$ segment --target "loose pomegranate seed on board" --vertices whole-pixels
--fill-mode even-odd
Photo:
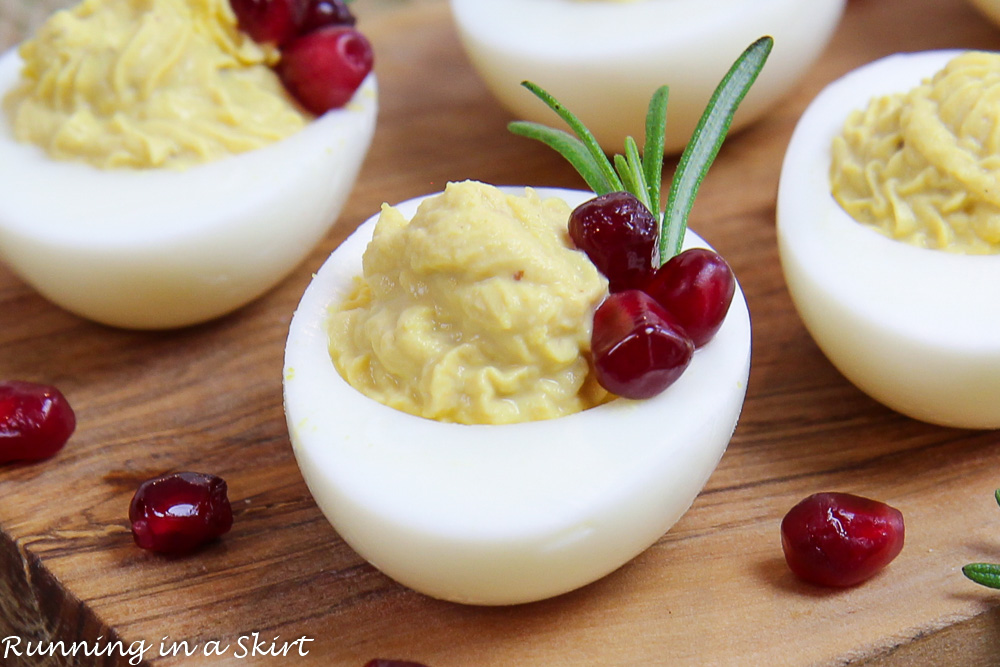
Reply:
[[[892,561],[901,552],[904,541],[904,526],[902,512],[882,502],[851,494],[830,492],[811,495],[800,502],[786,514],[781,524],[781,541],[786,560],[791,570],[805,581],[825,586],[844,587],[855,585],[873,576]]]
[[[694,350],[694,345],[670,314],[648,295],[638,290],[628,290],[609,295],[595,311],[591,344],[595,374],[602,387],[619,396],[636,399],[649,398],[660,393],[676,381],[690,363]]]
[[[0,463],[19,461],[36,461],[52,457],[63,447],[75,430],[76,422],[75,414],[66,398],[59,390],[52,386],[22,381],[0,381]]]
[[[129,508],[129,516],[134,540],[139,547],[158,552],[178,555],[191,552],[229,531],[233,522],[231,506],[227,496],[227,486],[224,480],[214,475],[189,472],[180,472],[144,481],[136,491]]]
[[[729,264],[718,254],[705,248],[691,248],[671,258],[654,272],[642,289],[673,315],[697,347],[704,345],[716,334],[724,321],[735,292],[735,280]]]
[[[571,214],[569,222],[569,234],[577,248],[585,252],[597,268],[609,281],[609,289],[613,292],[637,288],[646,280],[652,269],[652,257],[657,240],[658,222],[650,211],[632,194],[625,192],[613,192],[589,200],[579,205]]]
[[[319,29],[294,40],[283,49],[281,60],[277,67],[278,74],[286,88],[303,107],[315,115],[320,115],[332,109],[341,107],[348,102],[372,68],[374,59],[371,45],[363,35],[353,28],[334,26]]]

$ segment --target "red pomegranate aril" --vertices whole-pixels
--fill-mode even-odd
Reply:
[[[781,524],[782,547],[789,567],[799,577],[808,582],[824,586],[837,587],[853,586],[872,577],[892,561],[901,551],[904,541],[904,524],[901,512],[883,502],[847,493],[828,492],[811,495],[800,502],[787,513]]]
[[[571,214],[569,222],[569,234],[577,248],[585,252],[593,263],[609,281],[609,290],[615,292],[641,287],[652,270],[652,258],[657,239],[658,223],[652,213],[632,194],[625,192],[613,192],[589,200],[579,205]]]
[[[591,348],[595,373],[601,386],[619,396],[636,399],[650,398],[660,393],[676,381],[690,363],[695,346],[668,312],[647,295],[639,290],[627,290],[609,295],[596,311],[594,316]]]
[[[138,488],[130,504],[129,517],[135,542],[141,548],[168,554],[179,555],[192,552],[229,531],[233,522],[231,506],[227,496],[227,486],[224,480],[214,475],[190,472],[180,472],[144,481]]]
[[[653,272],[642,289],[673,315],[697,347],[701,347],[715,336],[722,324],[728,311],[735,292],[735,280],[729,264],[718,254],[708,249],[693,248],[674,256]]]
[[[372,69],[374,57],[371,45],[363,35],[353,28],[341,27],[326,27],[295,39],[283,49],[282,58],[277,67],[278,74],[287,89],[306,110],[319,116],[332,109],[341,107],[349,101],[361,83]]]
[[[303,13],[303,17],[299,26],[299,34],[303,35],[323,27],[332,25],[353,26],[357,22],[344,0],[308,0]]]
[[[0,463],[19,461],[36,461],[50,458],[60,451],[75,430],[76,422],[75,414],[66,398],[57,388],[47,385],[22,381],[0,381]]]
[[[303,7],[302,0],[230,0],[230,4],[237,19],[239,28],[257,42],[281,46],[297,35]]]

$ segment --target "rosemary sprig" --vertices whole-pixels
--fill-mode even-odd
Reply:
[[[559,103],[553,96],[536,84],[526,81],[521,84],[538,97],[562,118],[578,137],[575,141],[568,133],[561,132],[566,137],[561,145],[571,145],[573,159],[565,153],[561,153],[576,167],[575,159],[579,160],[581,156],[589,156],[585,166],[590,177],[595,179],[604,191],[597,194],[619,190],[623,187],[622,182],[600,147],[596,139],[577,117]],[[534,123],[525,123],[527,127],[521,126],[517,122],[509,124],[516,127],[509,127],[512,132],[540,140],[555,148],[546,138],[559,131]],[[591,184],[588,176],[578,168],[582,176]],[[542,130],[542,136],[534,134]]]
[[[773,40],[769,37],[762,37],[748,47],[734,63],[714,92],[682,155],[672,183],[661,229],[660,244],[660,255],[669,257],[680,252],[687,220],[700,184],[719,151],[738,107],[760,72],[773,46]]]
[[[623,190],[631,193],[660,218],[659,264],[680,252],[690,212],[699,187],[722,145],[736,110],[762,69],[773,46],[773,38],[765,36],[752,43],[734,63],[715,90],[683,153],[673,177],[665,211],[660,214],[664,141],[669,88],[662,85],[651,98],[646,117],[644,150],[640,159],[636,141],[631,136],[625,139],[625,155],[615,155],[612,163],[600,148],[593,135],[580,120],[540,86],[528,81],[521,83],[544,102],[564,120],[576,136],[536,123],[516,120],[507,126],[512,133],[543,142],[561,154],[578,172],[597,195]]]
[[[965,576],[971,580],[981,585],[996,589],[1000,589],[1000,565],[987,563],[971,563],[963,567],[962,571]],[[994,496],[996,501],[1000,506],[1000,489],[996,489]]]
[[[1000,589],[1000,565],[987,563],[971,563],[963,567],[962,571],[965,576],[971,580],[981,585],[996,589]]]
[[[621,189],[622,185],[617,176],[614,183],[610,182],[599,163],[579,139],[565,132],[536,123],[524,121],[516,121],[509,124],[509,128],[512,132],[541,141],[561,154],[570,162],[592,190],[599,195]],[[603,159],[607,163],[607,158],[602,155]]]
[[[645,127],[645,143],[643,155],[644,170],[651,204],[650,211],[658,216],[660,209],[660,193],[662,182],[662,173],[667,106],[669,91],[668,86],[662,86],[653,93],[647,112]]]

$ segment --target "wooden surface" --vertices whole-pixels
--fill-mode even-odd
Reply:
[[[876,404],[845,381],[817,350],[795,314],[778,268],[773,207],[780,162],[797,116],[825,83],[858,65],[895,51],[961,47],[1000,49],[1000,32],[960,0],[852,0],[833,44],[796,92],[763,121],[729,141],[704,185],[691,225],[731,261],[748,297],[754,328],[753,364],[743,417],[722,463],[685,517],[652,548],[607,578],[557,599],[511,608],[471,608],[427,599],[385,578],[350,550],[320,515],[295,466],[283,419],[280,390],[283,344],[290,316],[312,273],[344,236],[386,200],[397,201],[440,189],[448,179],[579,187],[578,176],[542,146],[507,135],[505,112],[496,106],[461,54],[445,4],[431,1],[357,5],[363,26],[377,48],[382,106],[377,136],[359,181],[334,231],[293,275],[259,301],[222,320],[177,332],[139,333],[103,328],[59,311],[0,266],[0,377],[50,382],[60,386],[78,411],[79,429],[62,454],[47,463],[0,468],[0,638],[147,641],[154,647],[146,657],[151,665],[283,664],[360,666],[373,656],[420,660],[434,667],[481,665],[671,665],[996,664],[1000,658],[1000,596],[966,581],[959,568],[968,561],[1000,560],[1000,513],[991,496],[1000,483],[998,434],[949,430],[911,421]],[[801,497],[820,490],[841,490],[879,497],[904,511],[908,538],[901,556],[880,576],[850,591],[825,591],[796,582],[784,564],[777,535],[781,516]],[[214,472],[228,479],[237,522],[229,536],[192,558],[167,559],[136,549],[127,528],[126,508],[137,483],[158,473],[186,469]],[[256,632],[266,640],[309,638],[306,657],[236,659],[239,639]],[[232,645],[227,657],[156,658],[163,637],[203,648],[211,639]],[[2,659],[2,664],[64,664],[35,658]]]

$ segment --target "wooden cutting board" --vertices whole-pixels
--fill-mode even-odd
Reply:
[[[966,581],[959,570],[967,561],[1000,560],[1000,513],[991,496],[1000,483],[1000,435],[930,427],[893,413],[861,394],[832,368],[809,338],[791,305],[777,262],[773,206],[783,152],[799,113],[824,84],[855,67],[890,52],[942,48],[1000,48],[1000,32],[960,0],[852,0],[832,45],[792,96],[760,123],[730,139],[705,183],[691,225],[731,261],[747,295],[754,326],[753,364],[743,417],[722,463],[685,517],[653,547],[602,581],[556,599],[511,608],[473,608],[428,599],[393,582],[368,565],[340,540],[313,503],[292,457],[280,403],[284,335],[299,296],[326,255],[383,201],[395,202],[440,189],[448,179],[579,187],[581,181],[561,159],[539,145],[507,134],[508,115],[496,105],[465,60],[443,1],[358,3],[361,25],[377,47],[382,107],[377,135],[360,179],[335,228],[294,274],[262,299],[222,320],[180,331],[147,333],[114,330],[86,322],[55,308],[0,266],[0,377],[50,382],[60,386],[78,411],[79,429],[61,455],[43,464],[0,468],[0,639],[147,642],[149,665],[360,665],[374,657],[406,658],[437,667],[484,665],[673,665],[994,664],[1000,661],[1000,595]],[[849,591],[827,591],[798,583],[783,563],[778,534],[779,519],[801,497],[820,490],[842,490],[878,497],[902,509],[907,521],[907,545],[898,559],[877,578]],[[162,472],[187,469],[213,472],[227,479],[236,514],[233,532],[196,556],[169,560],[134,547],[125,514],[137,483]],[[286,658],[247,656],[257,638],[269,648],[276,635],[279,644],[303,638]],[[191,657],[159,657],[160,645],[184,641],[197,652]],[[55,660],[0,655],[0,663],[14,665],[71,664]],[[95,657],[76,664],[129,664],[126,658]],[[204,657],[213,640],[226,655]]]

